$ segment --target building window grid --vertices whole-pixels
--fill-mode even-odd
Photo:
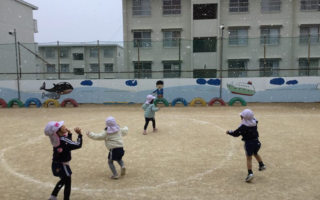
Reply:
[[[83,53],[74,53],[73,56],[73,60],[83,60],[84,58]]]
[[[214,19],[217,19],[218,6],[217,5],[219,4],[194,4],[193,7],[193,19],[196,20]]]
[[[139,43],[139,47],[151,47],[151,32],[149,31],[134,31],[133,36],[134,34],[134,47],[138,47],[138,43]]]
[[[69,64],[60,64],[60,72],[63,73],[69,73]]]
[[[113,72],[114,71],[113,68],[113,64],[107,63],[109,64],[104,64],[104,71],[107,72]]]
[[[53,65],[46,64],[48,65],[46,65],[47,67],[47,73],[55,73],[56,71],[54,63]]]
[[[67,48],[61,48],[60,50],[59,48],[60,58],[64,59],[62,58],[69,58],[69,49]]]
[[[176,78],[180,77],[180,67],[182,66],[179,66],[179,61],[177,62],[165,62],[163,65],[163,77],[166,78]]]
[[[134,65],[134,78],[139,78],[139,68],[140,70],[140,79],[149,78],[151,79],[152,77],[151,62],[143,62],[139,63],[139,67],[138,65],[138,62],[135,62]]]
[[[100,71],[99,66],[99,64],[95,64],[97,63],[93,64],[90,64],[90,72],[96,73]]]
[[[113,49],[111,48],[105,48],[104,51],[104,57],[107,58],[112,58],[113,56]]]
[[[163,42],[163,47],[178,47],[179,45],[179,41],[181,37],[181,32],[179,31],[164,31],[163,34],[164,37]]]
[[[95,46],[94,48],[90,48],[90,58],[98,58],[98,50]]]
[[[267,59],[264,61],[265,60],[260,60],[260,77],[278,77],[279,75],[279,60]]]
[[[299,62],[299,76],[308,76],[308,59],[300,59]],[[318,59],[310,59],[309,74],[309,76],[318,76],[318,66],[319,64]]]
[[[280,28],[273,28],[269,27],[267,28],[261,28],[261,33],[260,44],[277,45],[279,44],[280,40]]]
[[[248,45],[248,29],[246,28],[241,28],[237,29],[230,29],[229,32],[229,46],[244,46]]]
[[[320,0],[301,0],[301,11],[320,11]]]
[[[53,48],[46,48],[45,52],[46,58],[50,58],[48,59],[52,58],[55,58],[55,49]]]
[[[249,4],[248,0],[230,0],[229,7],[229,12],[232,13],[237,13],[248,12],[249,10]]]
[[[133,3],[132,9],[133,11],[133,16],[149,16],[151,15],[151,11],[150,0],[134,0],[132,1]]]
[[[163,11],[163,15],[172,15],[181,14],[181,0],[163,0],[163,5],[162,9]]]
[[[201,52],[216,52],[217,48],[216,49],[217,43],[217,38],[215,37],[203,37],[199,38],[194,38],[193,43],[193,51],[194,53]]]
[[[228,63],[228,77],[247,77],[247,73],[246,68],[247,70],[247,61],[241,60],[229,60]]]
[[[310,36],[310,43],[314,44],[315,43],[319,43],[319,33],[320,25],[316,25],[318,26],[312,26],[300,27],[300,44],[308,44],[309,42],[309,34]]]
[[[281,4],[282,4],[281,0],[261,0],[261,11],[264,12],[276,12],[281,11]]]

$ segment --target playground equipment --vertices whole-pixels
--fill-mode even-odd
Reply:
[[[171,102],[171,106],[175,106],[176,103],[179,102],[183,103],[184,106],[188,106],[188,102],[183,98],[180,97],[176,98]]]
[[[11,108],[14,103],[18,104],[20,108],[24,106],[23,102],[21,100],[17,99],[12,99],[8,102],[7,107],[10,108]]]
[[[70,98],[66,98],[68,99],[64,99],[61,103],[61,107],[65,107],[68,102],[70,102],[73,106],[74,107],[78,107],[78,104],[74,99]]]
[[[233,102],[239,101],[240,102],[242,106],[246,106],[247,105],[245,100],[243,98],[239,97],[235,97],[231,99],[228,103],[229,106],[231,106],[235,103]]]
[[[5,100],[0,98],[0,103],[2,107],[2,108],[6,108],[7,106],[7,104]]]
[[[41,103],[39,99],[35,98],[31,98],[27,99],[24,106],[26,107],[30,107],[30,105],[33,101],[35,103],[37,107],[41,107],[42,104]]]
[[[211,106],[216,102],[220,102],[221,106],[225,106],[226,104],[223,99],[219,98],[215,98],[211,99],[211,101],[207,104],[210,106]]]
[[[56,107],[60,107],[60,104],[57,100],[53,99],[48,99],[43,103],[43,107],[48,107],[49,103],[53,103],[55,106]]]
[[[190,106],[194,106],[197,102],[199,102],[204,106],[206,106],[207,105],[204,99],[203,99],[199,97],[196,97],[198,98],[194,98],[190,103]]]
[[[159,102],[163,102],[165,106],[169,106],[169,105],[168,101],[164,98],[156,98],[154,102],[155,107]]]

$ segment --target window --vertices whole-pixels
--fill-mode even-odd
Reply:
[[[280,28],[277,28],[268,27],[264,28],[261,28],[261,35],[260,44],[270,44],[274,45],[279,44],[280,30]]]
[[[282,4],[281,0],[261,0],[261,11],[264,12],[279,12],[281,9],[281,2]]]
[[[113,56],[113,48],[109,47],[111,48],[104,48],[104,57],[107,58],[112,58]]]
[[[38,33],[38,29],[37,20],[33,19],[34,24],[33,22],[34,28],[34,33]]]
[[[248,76],[246,74],[247,64],[247,60],[228,60],[228,77],[244,77]]]
[[[133,8],[132,6],[133,12],[133,16],[149,16],[151,15],[151,11],[150,0],[133,0]]]
[[[46,48],[45,50],[45,54],[46,58],[55,58],[55,49],[53,48]]]
[[[320,11],[320,0],[301,0],[301,11]]]
[[[99,72],[100,71],[99,68],[99,64],[90,64],[90,72]]]
[[[114,71],[113,68],[113,64],[104,64],[104,71],[107,72],[113,72]]]
[[[180,77],[181,65],[181,63],[179,67],[179,61],[164,61],[163,64],[163,77],[166,78],[175,78]]]
[[[194,38],[193,43],[193,52],[216,52],[217,40],[217,38],[215,37],[209,37],[205,38]]]
[[[193,18],[194,20],[211,19],[217,19],[217,4],[194,4],[193,7]]]
[[[83,53],[74,53],[73,56],[73,60],[83,60]]]
[[[195,69],[193,72],[193,78],[216,78],[217,72],[217,70],[215,69]]]
[[[181,36],[181,32],[177,30],[178,31],[172,30],[173,31],[167,30],[169,31],[163,31],[163,38],[164,36],[163,42],[163,46],[166,47],[178,47],[179,45],[179,40]]]
[[[74,68],[74,75],[84,75],[84,68]]]
[[[277,77],[279,76],[278,71],[279,73],[279,60],[270,59],[266,59],[264,65],[264,60],[262,59],[260,59],[260,77]]]
[[[309,34],[310,36],[310,43],[319,43],[319,25],[315,25],[311,26],[304,26],[300,27],[300,44],[309,43]]]
[[[90,48],[90,58],[98,58],[98,50],[95,46],[94,48]]]
[[[144,78],[152,78],[151,62],[140,62],[138,65],[138,62],[134,62],[134,78],[141,78],[141,79]],[[139,70],[140,72],[140,77],[139,76]]]
[[[181,14],[181,0],[163,0],[163,15],[168,15]]]
[[[69,49],[67,48],[60,48],[59,50],[60,54],[60,58],[69,58]]]
[[[249,6],[248,0],[230,0],[229,7],[229,12],[234,13],[248,12],[248,8]]]
[[[229,30],[229,45],[232,46],[241,46],[248,45],[248,29],[246,28],[233,28]]]
[[[60,72],[65,73],[69,73],[69,64],[60,64]]]
[[[302,59],[299,59],[299,76],[318,76],[318,70],[316,70],[314,68],[318,69],[318,59],[310,59],[309,69],[308,71],[308,59],[306,58]],[[314,70],[312,70],[313,68]],[[308,72],[309,71],[309,74]]]
[[[47,73],[55,73],[55,65],[51,65],[47,64],[46,67],[47,65]]]
[[[133,36],[134,34],[134,47],[138,47],[138,43],[139,45],[139,47],[151,47],[151,31],[134,31]]]

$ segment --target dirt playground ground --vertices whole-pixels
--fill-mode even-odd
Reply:
[[[141,105],[79,105],[78,109],[69,105],[65,108],[57,108],[50,106],[46,108],[12,108],[0,109],[1,138],[0,143],[0,200],[46,200],[59,179],[51,174],[52,148],[48,139],[43,132],[46,123],[53,120],[57,121],[64,120],[67,127],[72,130],[77,126],[82,128],[84,141],[81,149],[72,152],[71,170],[73,170],[71,200],[89,200],[122,199],[129,200],[142,199],[151,200],[155,199],[176,200],[240,200],[244,199],[257,200],[265,199],[272,200],[309,200],[320,199],[320,103],[272,103],[266,104],[248,103],[248,106],[235,105],[223,107],[219,105],[186,107],[179,105],[175,107],[162,107],[156,114],[157,132],[153,134],[150,122],[147,135],[142,134],[144,119]],[[252,109],[259,121],[258,128],[262,145],[260,154],[267,167],[266,171],[258,172],[258,163],[254,160],[253,165],[254,179],[250,184],[244,181],[247,174],[245,155],[241,139],[226,135],[225,130],[235,130],[240,122],[239,113],[246,108]],[[127,168],[127,175],[117,180],[110,180],[111,172],[107,163],[108,152],[103,141],[93,141],[85,135],[85,131],[101,132],[105,127],[105,119],[109,116],[114,116],[120,126],[128,126],[130,132],[124,137],[125,153],[123,159]],[[59,194],[58,199],[63,199],[63,188]],[[72,140],[76,139],[75,132]],[[115,163],[118,170],[119,166]]]

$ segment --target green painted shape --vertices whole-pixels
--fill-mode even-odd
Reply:
[[[12,108],[13,103],[17,103],[18,104],[20,108],[24,106],[23,102],[21,100],[17,99],[12,99],[8,102],[7,106],[8,108]]]
[[[162,102],[166,105],[164,106],[169,106],[169,105],[168,101],[164,98],[156,98],[154,102],[155,107],[159,102]]]
[[[229,106],[231,106],[235,103],[233,102],[239,101],[240,102],[242,106],[246,106],[247,104],[245,100],[243,98],[239,97],[235,97],[231,99],[228,103]]]

